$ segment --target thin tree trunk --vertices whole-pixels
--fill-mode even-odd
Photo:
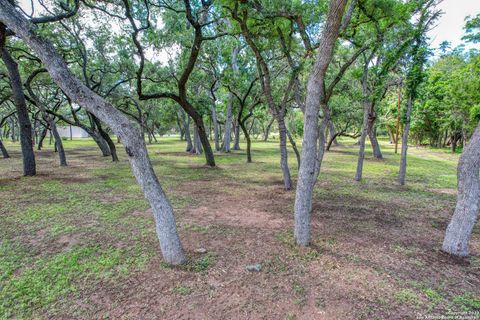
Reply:
[[[239,120],[239,124],[245,136],[245,137],[247,144],[246,152],[247,154],[247,163],[252,163],[251,150],[251,140],[250,135],[248,131],[244,122],[240,121]]]
[[[40,136],[37,147],[37,150],[41,150],[43,148],[43,144],[44,140],[46,137],[48,130],[48,128],[46,127],[44,127]]]
[[[29,117],[20,75],[17,64],[11,57],[6,48],[3,48],[2,53],[2,59],[7,69],[12,89],[13,98],[15,103],[19,125],[20,136],[23,165],[23,172],[24,176],[34,176],[36,173],[36,164],[32,140],[32,126]]]
[[[224,138],[223,147],[223,152],[229,152],[230,150],[231,132],[231,128],[233,108],[233,99],[234,97],[232,92],[229,92],[228,96],[227,105],[225,124]],[[233,72],[234,78],[238,73],[238,61],[237,57],[241,47],[237,46],[232,50],[232,59],[231,64]]]
[[[371,143],[374,158],[377,159],[383,159],[383,156],[380,149],[380,146],[377,139],[375,122],[376,118],[376,117],[373,111],[369,114],[368,128],[367,131],[369,139]],[[373,105],[371,108],[373,109]]]
[[[317,144],[319,136],[318,119],[320,106],[326,108],[325,78],[326,72],[332,58],[335,43],[337,39],[341,23],[347,0],[331,0],[330,6],[326,22],[320,40],[321,46],[317,54],[317,58],[310,74],[307,86],[307,92],[304,115],[304,135],[302,147],[302,153],[295,198],[295,219],[294,236],[297,245],[304,246],[310,244],[310,220],[312,204],[313,189],[317,178],[316,173],[318,167],[317,154],[318,148]],[[320,143],[324,144],[324,140]]]
[[[0,140],[0,149],[2,153],[3,158],[10,158],[10,157],[7,150],[6,149],[1,139]]]
[[[233,150],[240,150],[240,129],[239,120],[237,119],[235,119],[234,130],[234,143]]]
[[[469,256],[469,240],[478,215],[480,195],[480,181],[479,177],[480,165],[480,123],[479,123],[469,143],[464,149],[459,161],[457,169],[458,189],[457,204],[452,218],[447,228],[442,248],[442,250],[453,255],[462,256]]]
[[[164,259],[169,263],[180,264],[185,262],[185,258],[176,229],[172,206],[166,197],[160,185],[150,162],[145,144],[139,130],[129,120],[125,115],[78,80],[69,70],[65,62],[56,51],[52,44],[34,34],[35,28],[10,4],[9,0],[0,0],[0,21],[6,24],[16,35],[24,40],[42,61],[52,78],[57,84],[73,101],[86,109],[108,125],[121,140],[124,145],[134,174],[152,208],[156,224],[157,234]]]
[[[192,142],[190,131],[190,118],[187,114],[186,116],[185,113],[183,109],[180,110],[181,114],[182,122],[184,127],[184,131],[185,137],[187,144],[186,148],[186,152],[190,152],[191,151],[193,147]],[[188,122],[186,118],[186,117],[188,117]]]
[[[296,143],[294,139],[288,130],[287,129],[287,134],[289,141],[296,156],[297,162],[297,168],[300,168],[300,163],[301,161],[300,154],[297,147]]]
[[[274,120],[273,116],[272,118],[269,122],[266,128],[263,140],[265,142],[269,141],[268,140],[268,139],[271,127],[274,121]]]
[[[55,120],[52,115],[48,114],[45,106],[41,103],[36,95],[33,91],[31,87],[31,83],[36,75],[44,71],[38,70],[31,74],[27,81],[25,85],[30,96],[34,103],[40,111],[48,124],[53,135],[55,139],[55,151],[59,153],[60,166],[67,166],[66,155],[63,147],[63,143],[57,129]],[[72,131],[70,125],[70,132]]]
[[[356,181],[360,181],[362,179],[363,169],[363,165],[365,157],[365,147],[368,128],[368,111],[370,107],[369,106],[371,102],[366,98],[365,97],[364,106],[364,114],[361,133],[358,143],[359,143],[359,150],[355,179]]]
[[[407,105],[406,115],[406,119],[402,136],[401,156],[399,174],[398,179],[398,183],[403,186],[405,183],[406,174],[407,160],[408,138],[412,108],[413,103],[413,99],[412,94],[409,94]]]
[[[94,121],[98,131],[101,136],[106,142],[110,150],[110,154],[113,162],[118,162],[119,160],[116,152],[116,148],[115,144],[110,137],[108,133],[104,130],[103,131],[102,125],[99,119],[93,114],[92,113],[92,117]],[[143,134],[142,137],[143,139]]]
[[[287,129],[284,120],[284,115],[278,112],[277,117],[277,121],[279,130],[280,150],[281,159],[280,163],[283,175],[284,186],[285,190],[292,190],[292,182],[290,172],[288,165],[288,161],[287,138]]]
[[[328,123],[329,139],[330,141],[333,137],[333,142],[332,140],[333,145],[338,146],[339,144],[336,138],[336,133],[334,125],[332,120],[330,119]]]

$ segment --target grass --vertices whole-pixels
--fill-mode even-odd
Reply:
[[[385,160],[374,161],[368,149],[363,182],[353,183],[357,151],[351,140],[341,140],[342,145],[327,152],[314,197],[314,228],[312,248],[296,248],[291,227],[294,194],[282,192],[277,142],[253,142],[253,163],[247,165],[245,151],[216,155],[218,170],[205,169],[203,157],[181,154],[185,146],[175,138],[165,138],[158,144],[148,146],[151,159],[160,181],[176,211],[180,234],[190,248],[204,246],[212,253],[202,255],[187,253],[191,258],[186,266],[155,269],[160,278],[182,279],[180,283],[167,284],[157,295],[195,296],[216,294],[212,283],[236,283],[239,271],[249,282],[242,287],[262,287],[263,292],[252,296],[269,296],[269,283],[288,281],[288,285],[274,288],[275,296],[290,298],[288,307],[301,309],[284,312],[280,318],[293,318],[310,305],[323,310],[333,302],[318,289],[335,285],[328,277],[343,283],[351,297],[348,304],[383,301],[364,310],[373,310],[370,319],[388,317],[381,310],[405,305],[412,310],[424,306],[432,310],[445,310],[447,305],[453,310],[476,311],[480,309],[479,290],[466,284],[456,290],[455,285],[469,273],[461,273],[466,267],[454,267],[458,278],[445,280],[443,288],[433,281],[437,275],[430,260],[422,258],[433,251],[423,243],[402,236],[407,228],[413,237],[440,237],[455,200],[457,154],[451,154],[442,149],[409,148],[407,186],[400,187],[395,184],[399,159],[390,145],[382,141]],[[0,312],[0,318],[48,318],[60,314],[73,317],[72,301],[89,302],[84,299],[101,288],[122,291],[129,288],[129,279],[160,265],[158,243],[147,203],[134,179],[122,150],[118,148],[121,162],[115,164],[100,156],[91,140],[64,141],[70,167],[60,169],[49,145],[37,155],[39,176],[31,178],[22,178],[18,144],[6,143],[13,159],[0,161]],[[194,193],[177,191],[198,183],[209,194],[242,195],[245,199],[257,189],[279,185],[272,193],[273,203],[263,209],[289,222],[288,226],[270,231],[259,226],[225,225],[208,216],[191,216],[188,211],[201,206],[215,209],[215,203]],[[249,252],[249,245],[263,240],[252,239],[252,234],[268,237],[270,251]],[[245,273],[245,261],[261,262],[264,268],[261,273]],[[297,174],[294,154],[289,152],[289,162],[293,177]],[[479,260],[475,255],[470,261],[470,272],[478,272]],[[373,280],[380,291],[354,292],[368,286]],[[221,204],[217,210],[225,214],[243,214],[230,211],[228,204]],[[276,198],[289,199],[276,208]],[[478,241],[479,228],[475,227],[473,241]],[[227,264],[231,254],[240,262]],[[250,300],[244,306],[266,303]],[[398,273],[409,269],[421,272]],[[310,295],[317,301],[309,304]],[[345,234],[336,232],[344,227]]]

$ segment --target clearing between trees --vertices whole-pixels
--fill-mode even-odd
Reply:
[[[480,229],[477,223],[470,242],[470,258],[455,258],[440,251],[446,227],[456,204],[456,167],[459,156],[440,149],[410,147],[409,153],[408,186],[395,184],[400,157],[386,141],[380,141],[385,160],[374,160],[368,146],[362,182],[354,182],[358,148],[351,139],[340,139],[341,145],[326,153],[319,180],[314,189],[312,216],[312,246],[303,248],[295,246],[293,231],[293,209],[295,193],[284,189],[278,166],[278,141],[254,141],[254,164],[245,163],[245,150],[215,154],[218,168],[208,168],[203,157],[184,153],[184,142],[174,138],[161,137],[158,144],[148,146],[152,163],[173,206],[183,247],[189,263],[175,268],[162,262],[152,212],[132,174],[125,154],[120,153],[118,164],[98,155],[94,141],[87,139],[63,141],[70,160],[67,168],[57,166],[57,157],[50,145],[37,152],[37,176],[22,178],[20,145],[4,141],[12,157],[7,161],[0,161],[0,213],[2,217],[0,249],[0,317],[66,319],[119,318],[124,319],[208,319],[221,317],[227,319],[404,319],[452,312],[478,312],[480,308]],[[297,175],[294,153],[289,158],[294,181]],[[247,271],[247,266],[261,265],[260,272]]]

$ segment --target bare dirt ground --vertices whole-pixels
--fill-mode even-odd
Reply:
[[[182,243],[192,263],[183,267],[171,267],[162,263],[153,228],[153,219],[148,208],[127,207],[116,219],[106,221],[101,214],[110,214],[96,207],[84,214],[66,214],[72,230],[51,236],[46,219],[33,235],[23,236],[32,226],[11,230],[13,222],[7,219],[3,230],[10,242],[20,242],[34,260],[39,256],[46,260],[52,255],[95,243],[107,248],[135,250],[149,255],[142,266],[130,266],[123,277],[90,278],[79,275],[70,279],[76,289],[57,296],[51,303],[23,312],[34,316],[55,319],[90,319],[94,318],[127,319],[417,319],[430,315],[446,315],[460,312],[477,317],[480,306],[480,241],[478,226],[472,238],[472,257],[467,259],[452,258],[438,250],[455,201],[455,189],[451,184],[430,186],[420,182],[411,187],[396,187],[391,176],[380,174],[355,185],[350,176],[350,169],[335,165],[337,157],[347,157],[339,152],[327,156],[325,168],[317,185],[312,216],[312,246],[298,249],[293,243],[293,211],[294,191],[284,191],[274,162],[268,153],[251,165],[244,164],[244,154],[230,155],[228,160],[219,160],[219,169],[209,169],[181,154],[170,154],[159,151],[153,159],[160,178],[164,180],[175,207]],[[112,164],[105,159],[92,155],[94,148],[69,150],[71,167],[57,171],[54,156],[47,151],[41,153],[41,174],[33,180],[37,186],[60,182],[65,190],[81,190],[90,183],[100,186],[98,190],[87,189],[88,198],[81,201],[102,201],[113,206],[126,197],[141,199],[138,190],[123,195],[125,186],[134,184],[124,159],[121,165],[125,175],[111,178]],[[18,177],[18,171],[1,171],[1,194],[13,202],[12,189],[34,196],[36,189]],[[246,265],[261,264],[261,272],[248,272]],[[28,265],[16,269],[12,277],[21,277]],[[25,209],[37,203],[22,201],[20,205]],[[11,211],[3,210],[4,217],[13,217]],[[391,165],[387,162],[374,165],[379,167]],[[200,247],[206,249],[206,253],[196,253]],[[351,150],[345,148],[348,157]]]

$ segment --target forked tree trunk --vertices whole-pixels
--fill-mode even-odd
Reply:
[[[21,146],[23,165],[23,172],[24,176],[34,176],[36,173],[36,162],[33,148],[32,131],[32,127],[28,113],[20,75],[17,64],[11,57],[6,48],[3,48],[2,53],[2,59],[7,69],[12,89],[13,98],[15,103],[19,126]],[[9,2],[5,0],[3,2]],[[10,7],[13,7],[9,4]]]
[[[399,172],[398,181],[399,185],[404,185],[405,183],[407,163],[408,136],[409,132],[411,115],[413,103],[413,99],[411,94],[409,94],[407,105],[406,115],[406,119],[402,136],[401,156]]]
[[[60,166],[67,166],[67,162],[62,140],[57,130],[55,120],[52,115],[48,114],[45,107],[40,101],[37,96],[33,91],[31,87],[31,83],[36,75],[43,71],[39,70],[31,74],[25,85],[30,96],[34,103],[41,112],[44,118],[47,122],[50,128],[51,132],[55,139],[55,151],[58,152],[60,162]],[[39,142],[39,147],[43,140],[44,136],[42,133],[42,137]],[[46,132],[47,128],[46,127],[44,131],[46,137]]]
[[[307,92],[304,116],[304,134],[301,160],[296,191],[295,204],[295,221],[294,236],[297,245],[304,246],[310,244],[310,220],[312,204],[313,189],[316,181],[317,153],[318,149],[317,144],[319,133],[318,123],[319,109],[321,105],[326,105],[325,80],[326,72],[332,58],[335,43],[338,36],[341,23],[347,0],[331,0],[330,6],[326,22],[319,42],[323,45],[319,48],[316,61],[310,74],[307,86]]]
[[[0,21],[6,25],[19,37],[25,41],[41,60],[55,82],[73,101],[88,110],[111,128],[116,135],[120,137],[124,146],[134,174],[152,208],[156,224],[157,234],[164,259],[169,263],[176,264],[184,263],[185,259],[176,228],[172,207],[163,191],[153,170],[143,138],[138,130],[125,115],[78,80],[69,70],[65,62],[56,51],[52,44],[36,35],[34,26],[27,21],[7,0],[0,0]]]
[[[478,215],[480,195],[480,181],[479,177],[480,163],[480,123],[479,123],[469,143],[464,149],[459,161],[457,169],[458,189],[457,204],[452,218],[447,228],[442,248],[446,252],[458,256],[469,256],[469,240]]]

